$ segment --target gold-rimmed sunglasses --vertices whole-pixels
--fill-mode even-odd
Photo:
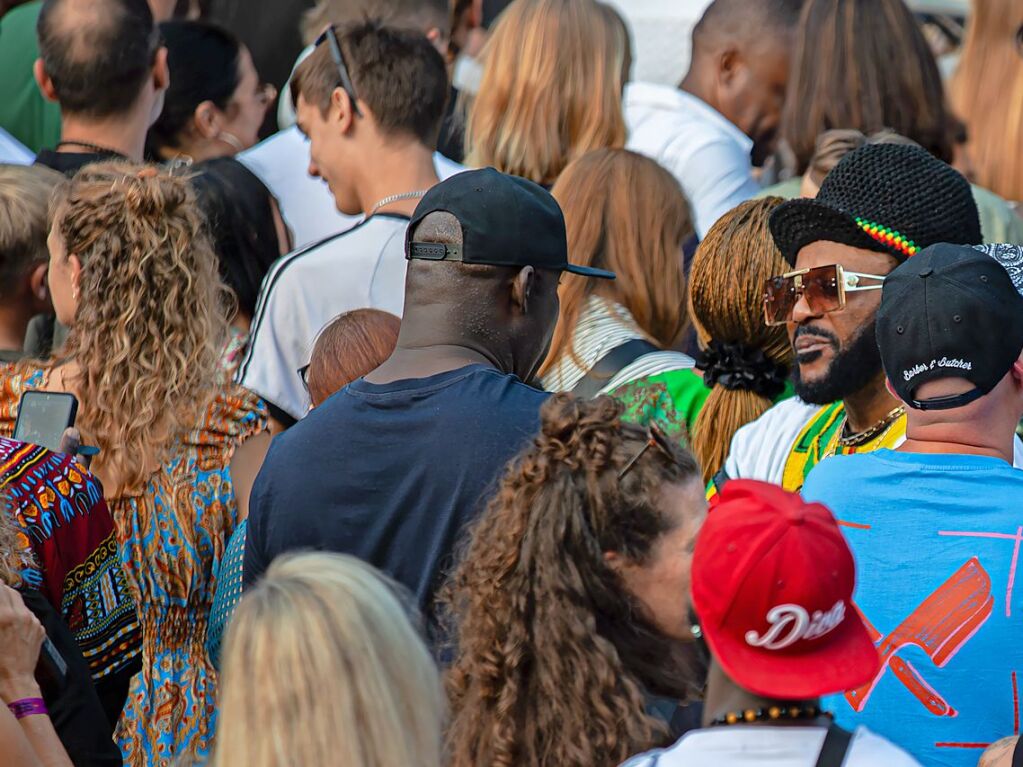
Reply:
[[[795,270],[769,279],[765,282],[763,302],[765,321],[768,326],[782,325],[791,321],[795,307],[801,297],[805,298],[811,310],[816,314],[838,311],[845,308],[847,299],[846,294],[851,292],[877,290],[882,288],[883,284],[861,285],[862,280],[872,280],[884,283],[885,276],[846,271],[841,265],[834,264],[810,269]]]

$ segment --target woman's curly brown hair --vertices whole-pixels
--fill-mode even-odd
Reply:
[[[188,179],[148,168],[113,162],[90,165],[54,193],[52,221],[67,250],[81,259],[80,297],[64,356],[77,362],[81,370],[74,383],[83,406],[78,420],[83,434],[102,448],[95,467],[121,479],[126,488],[139,488],[164,461],[169,444],[195,425],[199,414],[214,394],[221,351],[226,338],[231,296],[219,278],[218,266]]]
[[[699,468],[691,455],[676,447],[671,460],[659,449],[648,449],[621,480],[618,473],[648,442],[645,429],[621,422],[622,405],[607,396],[584,402],[560,393],[543,406],[541,435],[508,468],[497,493],[472,532],[459,565],[443,594],[457,657],[446,679],[453,712],[447,743],[452,767],[535,765],[594,767],[617,765],[631,755],[664,742],[665,727],[645,711],[646,694],[669,696],[680,701],[690,698],[701,684],[693,647],[661,635],[604,558],[611,551],[642,564],[659,538],[675,526],[658,508],[663,485],[699,481]]]

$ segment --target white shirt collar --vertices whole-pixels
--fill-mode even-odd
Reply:
[[[730,136],[747,152],[752,150],[754,142],[736,126],[719,112],[699,98],[679,88],[650,83],[634,82],[627,85],[625,95],[625,101],[628,107],[667,110],[685,113],[698,120],[712,124],[718,129]]]

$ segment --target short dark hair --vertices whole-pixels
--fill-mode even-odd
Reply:
[[[239,62],[243,46],[238,38],[226,30],[214,24],[196,21],[176,20],[160,24],[159,29],[168,51],[168,65],[171,75],[170,84],[165,95],[164,107],[160,116],[149,132],[148,149],[152,153],[163,147],[175,147],[180,145],[179,135],[194,115],[197,107],[203,102],[210,101],[222,110],[227,108],[240,82]]]
[[[435,146],[446,105],[449,87],[445,63],[442,56],[422,33],[385,26],[378,20],[369,20],[337,29],[338,39],[358,98],[368,106],[383,132],[411,134],[430,147]],[[334,91],[339,85],[339,75],[328,45],[324,42],[297,69],[291,81],[292,96],[296,106],[300,96],[326,114]]]
[[[694,27],[692,33],[693,49],[701,49],[709,43],[714,44],[724,40],[748,42],[752,44],[773,43],[787,46],[786,33],[794,32],[798,24],[804,0],[714,0]]]
[[[44,0],[37,24],[40,54],[45,71],[51,80],[62,108],[69,112],[97,117],[105,117],[125,112],[135,103],[152,68],[160,41],[147,0]]]
[[[795,172],[804,173],[813,155],[818,134],[831,129],[853,129],[869,135],[887,128],[911,140],[945,162],[953,161],[952,124],[946,105],[944,87],[934,56],[910,9],[900,0],[847,0],[841,4],[830,0],[809,0],[803,12],[792,60],[790,82],[779,134],[795,155]]]

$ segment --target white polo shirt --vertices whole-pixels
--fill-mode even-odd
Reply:
[[[737,725],[696,730],[685,735],[671,748],[645,753],[628,761],[622,767],[745,767],[750,764],[759,767],[815,767],[827,732],[826,728],[789,726],[779,727]],[[919,763],[896,745],[864,728],[857,728],[844,761],[844,767],[920,767]]]
[[[252,324],[249,348],[236,376],[236,381],[298,421],[309,411],[310,397],[297,371],[309,361],[317,334],[340,313],[362,308],[375,308],[400,316],[403,308],[405,273],[404,239],[409,220],[406,216],[378,213],[347,231],[278,259],[264,279]]]
[[[627,148],[656,160],[674,175],[690,203],[698,236],[702,240],[712,225],[724,214],[756,194],[760,190],[752,175],[751,153],[754,142],[722,115],[700,99],[677,88],[647,83],[631,83],[625,88],[624,111],[629,135]]]
[[[238,155],[237,159],[259,177],[277,199],[284,219],[292,231],[295,249],[300,248],[349,229],[362,220],[362,216],[350,216],[340,213],[326,183],[308,174],[310,159],[308,142],[297,127],[290,127],[277,133]],[[439,180],[443,180],[466,168],[435,152],[434,163]]]

